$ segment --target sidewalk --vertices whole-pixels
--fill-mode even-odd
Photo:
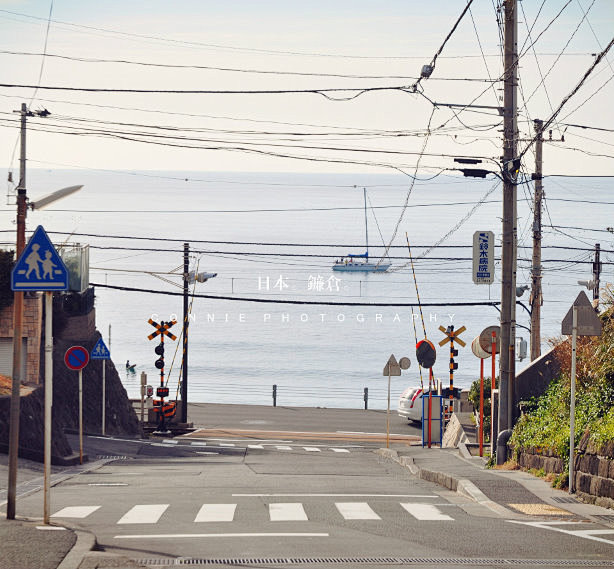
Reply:
[[[614,528],[614,511],[582,502],[566,492],[552,488],[549,483],[522,471],[508,471],[485,468],[486,461],[482,458],[473,456],[459,449],[424,448],[420,445],[397,450],[380,449],[378,453],[406,467],[419,478],[433,482],[451,490],[458,492],[487,507],[499,515],[511,518],[529,515],[544,517],[548,519],[587,520],[606,525]]]
[[[0,558],[0,569],[77,569],[84,555],[91,550],[95,543],[94,535],[53,522],[49,525],[43,525],[42,510],[40,519],[28,519],[19,515],[19,497],[36,492],[42,491],[43,481],[43,465],[26,459],[18,458],[18,466],[16,520],[6,520],[6,509],[8,478],[8,456],[0,453],[0,539],[2,554]],[[52,466],[51,485],[96,466],[97,461],[80,466],[68,467]]]

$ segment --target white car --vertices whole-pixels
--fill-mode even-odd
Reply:
[[[406,418],[410,422],[414,421],[417,422],[422,422],[422,398],[423,390],[419,387],[409,387],[399,396],[398,415]]]

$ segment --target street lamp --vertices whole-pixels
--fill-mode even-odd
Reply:
[[[7,507],[6,519],[15,519],[15,515],[19,432],[22,344],[23,328],[23,304],[24,292],[15,290],[13,306],[14,313],[13,334],[13,362],[11,400],[9,422],[9,443]],[[25,102],[21,107],[21,121],[20,178],[17,190],[16,245],[15,258],[19,258],[25,246],[25,228],[28,203],[26,192],[26,118],[33,115],[27,109]],[[83,186],[73,186],[52,193],[30,206],[35,209],[34,204],[38,203],[38,209],[79,190]],[[51,360],[52,348],[51,333],[46,322],[45,339],[45,377],[52,373]],[[51,399],[52,393],[46,382],[45,393],[45,420],[51,417]],[[52,308],[51,294],[47,294],[45,307],[49,314]],[[47,448],[48,441],[50,450],[50,438],[46,432],[45,437],[45,456],[51,452]],[[50,466],[50,462],[44,466],[46,476]]]

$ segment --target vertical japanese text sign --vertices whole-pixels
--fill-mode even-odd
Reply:
[[[494,280],[494,233],[490,231],[476,231],[473,237],[473,266],[472,270],[473,280],[475,284],[492,284]]]

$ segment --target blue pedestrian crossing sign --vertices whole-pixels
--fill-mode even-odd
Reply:
[[[13,291],[61,291],[68,290],[69,278],[68,270],[50,240],[43,227],[39,225],[32,235],[16,263],[11,276],[11,287]]]
[[[91,352],[91,359],[95,360],[98,359],[103,360],[110,359],[110,352],[101,337],[93,348]]]

